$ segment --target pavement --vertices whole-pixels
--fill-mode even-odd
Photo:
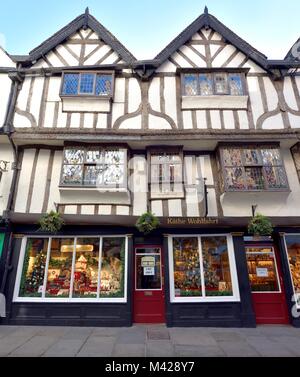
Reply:
[[[168,328],[158,325],[138,325],[131,328],[96,328],[50,327],[0,326],[0,356],[5,357],[256,357],[300,357],[300,330],[287,326],[261,326],[254,329],[193,328]]]

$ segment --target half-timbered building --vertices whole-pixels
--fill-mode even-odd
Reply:
[[[133,323],[165,323],[169,326],[222,326],[251,327],[259,323],[289,323],[299,327],[300,323],[294,314],[300,306],[300,77],[296,69],[300,66],[295,47],[284,60],[271,61],[206,11],[189,26],[151,61],[139,61],[87,11],[25,56],[12,56],[0,72],[9,73],[12,82],[0,90],[11,96],[5,124],[13,144],[1,144],[1,159],[11,161],[17,169],[12,183],[13,195],[6,211],[12,230],[12,241],[5,267],[8,271],[3,282],[7,300],[7,315],[4,324],[95,325],[129,326]],[[274,236],[255,239],[247,234],[247,225],[255,210],[269,217],[275,227]],[[40,232],[38,222],[42,215],[54,210],[63,216],[65,225],[57,234]],[[150,211],[159,218],[160,228],[147,235],[140,233],[135,227],[138,217]],[[15,156],[9,145],[17,146]],[[4,196],[10,191],[6,185]]]

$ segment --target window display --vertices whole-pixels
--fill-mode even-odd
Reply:
[[[252,292],[279,292],[280,290],[276,263],[274,249],[271,247],[260,247],[252,246],[250,247],[246,247],[246,252],[249,277]]]
[[[294,290],[296,297],[295,297],[297,304],[298,307],[300,307],[300,234],[298,235],[287,235],[285,236],[286,246],[291,274],[291,277],[293,282]]]
[[[95,299],[125,299],[125,269],[127,254],[127,237],[94,237],[84,238],[80,237],[68,238],[59,237],[43,238],[27,238],[22,271],[19,266],[20,285],[15,294],[17,299],[38,297],[50,301],[54,299],[60,300]]]
[[[238,294],[237,289],[233,287],[232,266],[233,260],[230,261],[227,236],[216,236],[180,237],[174,236],[172,239],[173,263],[174,289],[174,298],[185,298],[191,297],[198,298],[203,300],[217,298],[232,298]]]
[[[45,268],[48,245],[48,239],[39,239],[29,238],[27,242],[22,274],[19,293],[19,297],[42,297],[42,291],[44,283]]]

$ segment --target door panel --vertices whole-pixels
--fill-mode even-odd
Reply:
[[[135,247],[134,266],[135,273],[134,276],[134,282],[133,319],[135,323],[165,323],[165,306],[164,283],[164,269],[162,247],[142,247]]]
[[[257,324],[289,324],[289,318],[282,275],[280,260],[277,254],[276,248],[272,245],[250,245],[246,247],[247,262],[250,282],[252,290],[252,295]]]

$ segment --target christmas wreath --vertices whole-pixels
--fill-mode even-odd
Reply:
[[[146,235],[150,234],[153,231],[159,227],[160,225],[159,219],[152,213],[151,212],[147,212],[141,216],[138,220],[136,224],[137,229],[142,233],[143,233]]]
[[[40,230],[45,232],[54,233],[58,232],[62,228],[65,223],[60,213],[54,211],[50,211],[52,212],[43,215],[39,222],[40,228]]]
[[[248,227],[248,231],[250,235],[251,234],[255,236],[270,236],[273,232],[273,225],[268,217],[258,213],[257,215],[253,217],[249,223]]]

